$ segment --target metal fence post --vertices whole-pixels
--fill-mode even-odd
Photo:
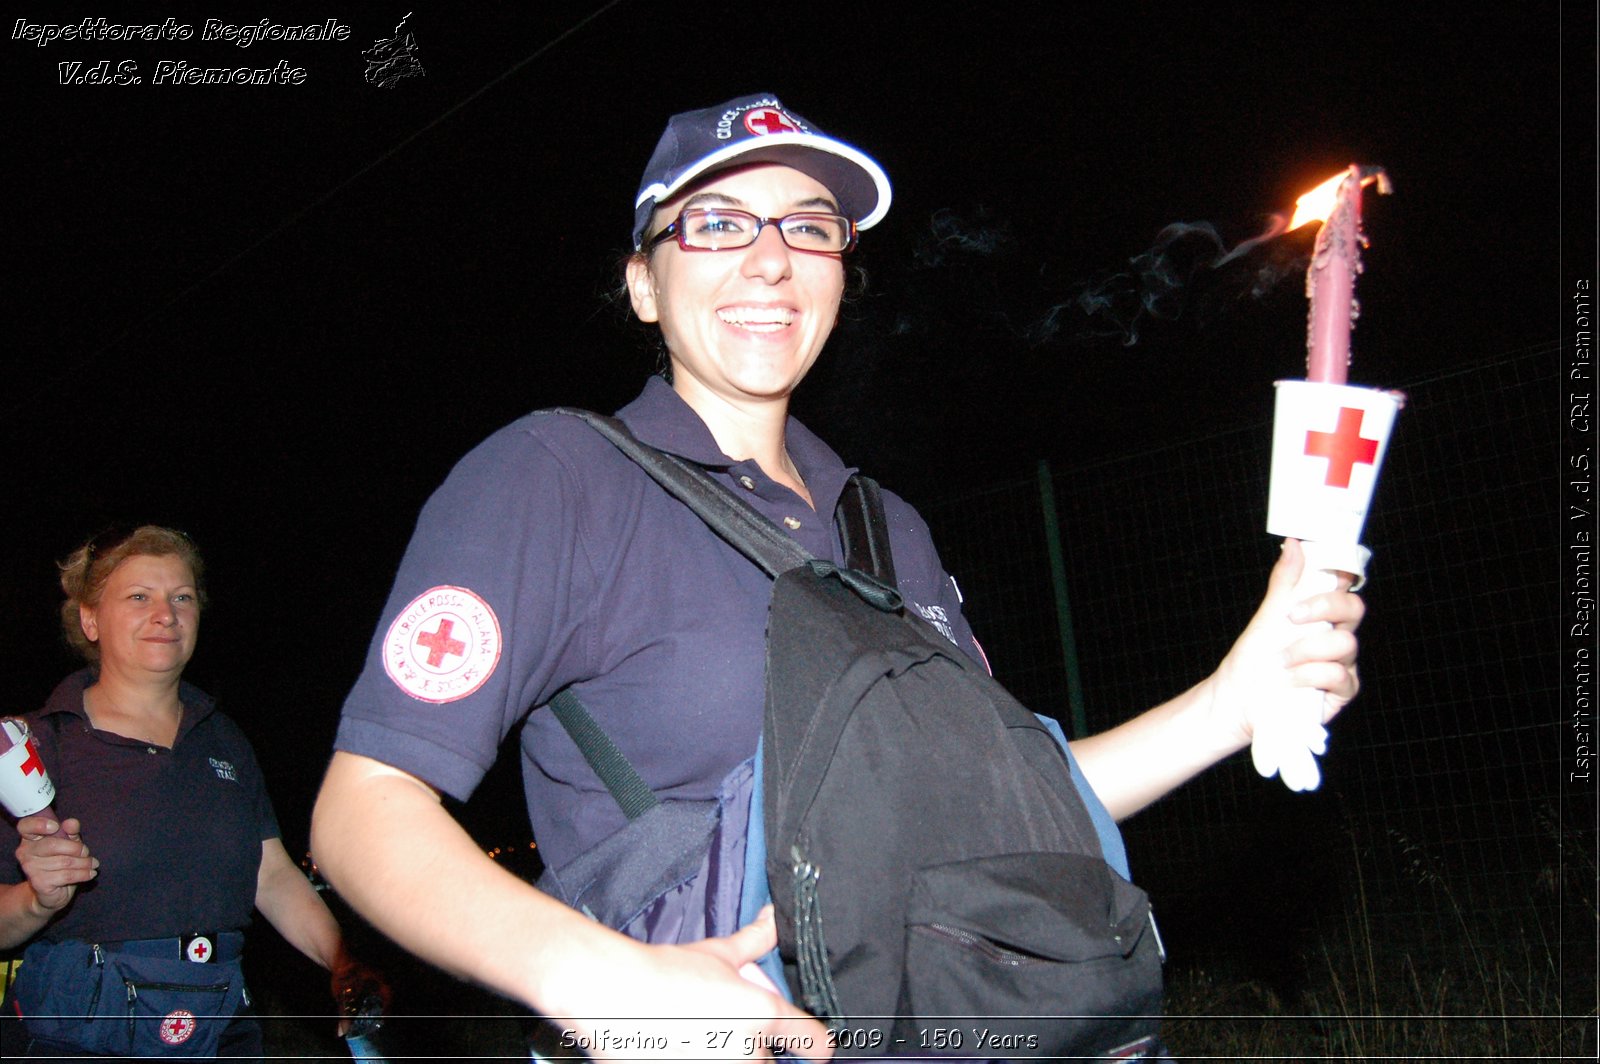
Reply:
[[[1066,676],[1071,738],[1085,738],[1089,733],[1067,585],[1059,522],[1053,488],[1053,478],[1048,461],[1041,459],[1037,466],[1038,482],[1063,665]]]

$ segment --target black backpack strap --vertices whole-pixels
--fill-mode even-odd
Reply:
[[[667,491],[700,517],[714,532],[772,577],[814,561],[811,555],[788,534],[694,464],[639,441],[621,420],[578,409],[557,407],[537,412],[576,416],[596,429]],[[844,515],[836,517],[846,537],[848,565],[857,566],[856,558],[872,560],[870,573],[887,585],[876,587],[852,572],[839,573],[848,584],[879,609],[896,610],[902,605],[896,589],[879,487],[870,478],[852,478],[840,505]],[[549,703],[554,715],[631,821],[658,804],[659,800],[570,689],[558,693]],[[858,524],[861,547],[858,551],[852,538]]]
[[[714,532],[753,561],[771,577],[811,561],[811,556],[789,535],[694,464],[640,442],[620,420],[573,408],[552,408],[539,413],[556,413],[579,417],[600,432],[666,490],[696,513]]]
[[[850,478],[841,496],[836,514],[836,520],[846,551],[846,565],[870,574],[889,587],[895,587],[897,583],[880,487],[873,479],[858,474]]]
[[[628,819],[632,820],[660,804],[659,800],[569,687],[558,693],[549,703],[550,708],[589,764],[613,796]]]
[[[718,484],[701,468],[639,441],[621,420],[573,408],[552,408],[538,413],[557,413],[578,417],[596,429],[674,497],[683,502],[716,533],[773,577],[808,561],[810,555],[777,526]],[[571,689],[563,689],[548,704],[557,719],[630,821],[659,804],[659,800]]]

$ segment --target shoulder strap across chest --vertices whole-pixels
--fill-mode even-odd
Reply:
[[[618,419],[574,408],[559,407],[539,412],[576,416],[597,430],[660,485],[696,513],[712,530],[773,577],[813,559],[793,538],[695,464],[642,442]],[[846,551],[846,566],[869,574],[892,588],[895,584],[894,566],[880,488],[874,480],[857,474],[849,479],[834,515]]]
[[[621,420],[573,408],[553,408],[539,412],[574,416],[591,425],[668,492],[695,512],[715,533],[746,556],[771,577],[814,561],[811,555],[778,526],[712,478],[703,468],[639,441]],[[899,608],[892,557],[880,489],[873,480],[857,475],[848,482],[835,515],[850,568],[869,574],[879,586],[858,589],[866,597],[878,596],[880,607]],[[660,803],[656,796],[570,688],[556,694],[549,706],[590,766],[631,821]]]

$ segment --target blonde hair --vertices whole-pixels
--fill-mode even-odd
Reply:
[[[207,604],[203,580],[203,561],[193,541],[183,531],[154,525],[143,525],[126,532],[108,531],[87,542],[58,564],[61,586],[66,597],[60,609],[62,632],[69,646],[90,662],[98,662],[100,654],[99,647],[84,634],[80,617],[80,607],[97,605],[112,574],[124,560],[136,556],[176,556],[189,566],[194,578],[197,598],[202,608]]]

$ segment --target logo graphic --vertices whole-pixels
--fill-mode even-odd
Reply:
[[[175,1010],[167,1015],[162,1021],[159,1028],[159,1036],[164,1043],[175,1046],[184,1043],[193,1035],[196,1028],[195,1016],[187,1010]]]
[[[20,766],[21,772],[25,775],[37,773],[43,775],[45,771],[43,762],[31,737],[25,741],[27,756]]]
[[[916,603],[912,603],[922,618],[931,624],[948,640],[953,643],[956,641],[952,625],[948,614],[942,606],[926,606]]]
[[[236,768],[230,762],[208,757],[208,761],[215,772],[218,778],[237,782]]]
[[[196,935],[185,942],[184,951],[187,960],[194,963],[209,963],[213,958],[214,948],[210,939],[204,935]]]
[[[386,634],[381,651],[386,672],[394,683],[413,699],[437,704],[458,700],[475,692],[493,673],[501,653],[501,632],[495,613],[481,597],[466,588],[445,585],[425,591],[400,612]]]
[[[388,39],[379,39],[361,55],[368,61],[364,76],[366,81],[381,88],[391,89],[403,78],[425,76],[425,71],[417,57],[418,45],[414,34],[404,27],[411,14],[409,11],[395,28],[394,36]]]
[[[782,111],[771,107],[760,107],[747,112],[743,120],[746,130],[755,135],[767,135],[779,133],[796,133],[802,131]]]
[[[1329,462],[1325,482],[1328,487],[1349,488],[1351,481],[1351,473],[1356,464],[1374,465],[1380,441],[1360,436],[1364,413],[1361,409],[1342,407],[1339,411],[1337,423],[1333,432],[1307,431],[1304,453],[1308,456],[1327,458]]]

